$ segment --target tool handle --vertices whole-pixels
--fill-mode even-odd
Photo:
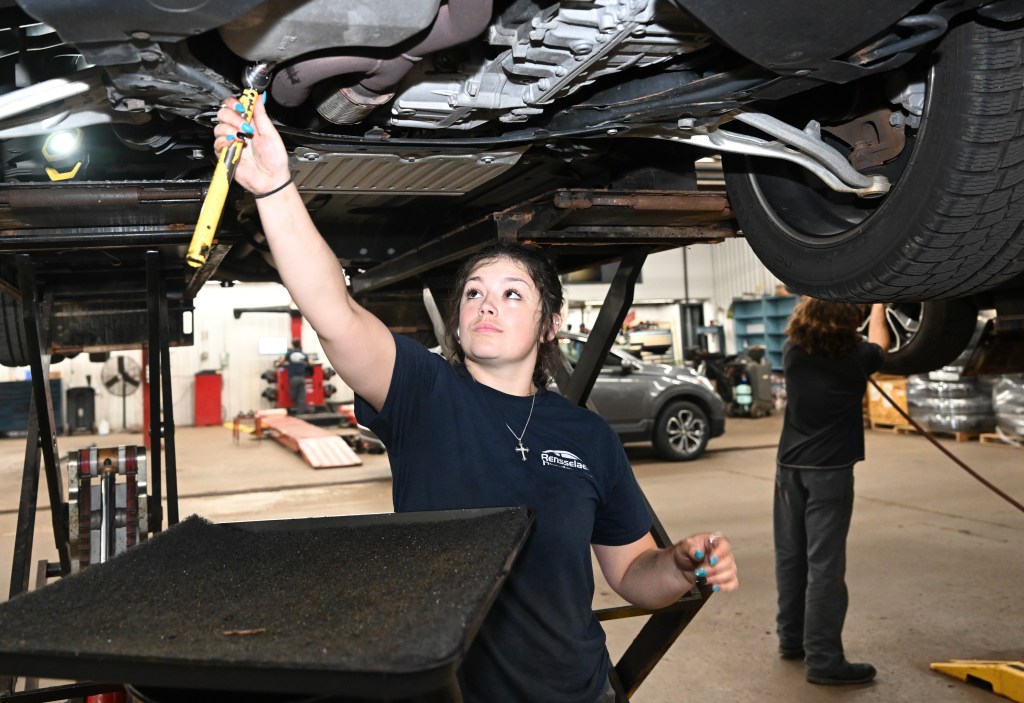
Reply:
[[[220,219],[235,169],[245,145],[242,139],[234,141],[227,147],[221,150],[208,192],[204,200],[186,256],[187,265],[198,269],[206,263]],[[245,110],[244,114],[246,122],[251,122],[255,103],[259,96],[256,90],[247,87],[239,99]]]

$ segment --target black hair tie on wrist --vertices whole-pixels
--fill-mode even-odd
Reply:
[[[284,189],[289,185],[293,183],[295,176],[294,174],[291,174],[288,180],[279,186],[269,191],[263,193],[255,194],[254,192],[253,197],[257,199],[264,198],[274,194]]]

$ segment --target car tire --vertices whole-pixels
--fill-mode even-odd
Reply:
[[[880,372],[890,374],[907,375],[924,373],[949,365],[966,349],[976,331],[978,312],[977,307],[969,300],[956,299],[916,304],[891,304],[886,306],[886,316],[890,334],[891,344]]]
[[[709,440],[710,425],[706,412],[695,403],[683,400],[670,401],[658,416],[653,438],[653,445],[659,458],[668,461],[688,461],[698,458],[704,451]]]
[[[0,295],[0,365],[7,367],[27,366],[29,362],[28,346],[25,333],[23,318],[22,305],[17,301],[5,295]]]
[[[936,49],[934,66],[906,67],[912,77],[925,81],[927,91],[919,128],[907,130],[906,144],[899,156],[864,173],[886,175],[894,185],[885,197],[867,200],[829,190],[805,169],[785,161],[726,154],[722,159],[731,206],[748,242],[765,266],[794,290],[818,298],[856,302],[917,301],[956,297],[995,287],[1024,270],[1024,202],[1017,195],[1024,172],[1024,135],[1019,127],[1019,106],[1024,100],[1024,29],[1005,30],[970,22],[953,29]],[[815,100],[814,93],[788,121],[820,120],[825,125],[830,116],[817,114],[821,106],[853,101],[867,93],[871,100],[862,102],[850,114],[864,114],[887,103],[883,79],[843,89],[842,100]],[[830,119],[837,124],[850,119],[836,115]],[[834,146],[850,149],[837,139]]]

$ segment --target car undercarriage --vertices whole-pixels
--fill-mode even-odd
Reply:
[[[742,234],[768,269],[798,292],[834,299],[922,306],[916,315],[945,330],[980,308],[1000,309],[1005,331],[1020,303],[1024,214],[1014,195],[1024,147],[1018,135],[1023,3],[975,1],[834,3],[817,12],[794,0],[764,6],[751,2],[726,10],[706,0],[614,0],[547,2],[528,0],[243,1],[177,6],[60,0],[3,2],[0,113],[3,183],[0,190],[1,363],[17,365],[28,353],[15,328],[19,302],[18,257],[31,258],[52,353],[99,352],[142,343],[138,325],[106,323],[144,314],[145,252],[158,250],[175,320],[185,314],[202,283],[278,280],[251,195],[231,189],[209,261],[197,272],[182,264],[214,167],[210,127],[220,101],[240,92],[247,70],[268,74],[267,108],[289,145],[293,174],[314,221],[352,277],[353,292],[394,327],[431,333],[423,290],[443,306],[450,269],[461,256],[497,236],[546,244],[563,272],[615,260],[639,244],[651,251]],[[727,193],[698,192],[695,161],[722,153]],[[939,335],[950,347],[926,362],[957,355],[967,341],[961,334]],[[58,150],[58,137],[73,141],[78,151]],[[176,343],[187,343],[187,324],[180,324]]]
[[[0,365],[32,367],[33,396],[12,592],[25,591],[42,452],[60,561],[42,577],[70,574],[67,513],[63,510],[53,409],[47,383],[49,364],[63,356],[144,347],[148,353],[148,434],[152,475],[151,524],[162,529],[161,451],[166,447],[168,523],[178,522],[172,405],[168,346],[192,344],[192,301],[205,283],[279,280],[251,193],[229,189],[213,238],[198,267],[186,263],[216,165],[211,128],[221,102],[242,92],[245,76],[267,76],[266,108],[286,142],[295,183],[316,226],[348,273],[353,296],[395,330],[434,345],[454,268],[468,255],[500,238],[542,245],[564,274],[611,261],[619,265],[576,365],[555,378],[561,394],[583,405],[628,311],[644,261],[654,252],[743,235],[762,263],[794,291],[836,300],[889,303],[890,318],[903,332],[889,361],[903,372],[940,366],[963,352],[982,308],[995,310],[977,367],[1013,366],[1024,336],[1024,0],[865,0],[858,2],[667,0],[196,0],[0,0]],[[614,668],[620,701],[633,693],[711,593],[705,584],[662,612],[623,607],[598,614],[603,620],[644,614],[650,620]],[[725,188],[699,188],[697,161],[720,154]],[[653,533],[659,547],[673,543],[656,518]]]

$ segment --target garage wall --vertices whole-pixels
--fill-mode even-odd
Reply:
[[[276,284],[238,284],[230,289],[210,283],[196,297],[194,318],[195,342],[191,347],[170,348],[174,421],[181,426],[194,423],[195,374],[204,370],[218,370],[222,376],[222,418],[229,420],[239,413],[273,406],[260,395],[269,384],[259,378],[262,372],[272,367],[276,356],[259,354],[260,340],[274,337],[283,338],[290,344],[290,317],[283,313],[246,313],[236,320],[232,314],[235,307],[290,306],[290,298],[284,287]],[[103,390],[100,377],[103,364],[90,362],[86,353],[52,366],[51,371],[61,374],[63,388],[91,385],[96,391],[96,421],[107,420],[115,431],[122,427],[122,398]],[[125,413],[128,428],[141,428],[143,417],[141,389],[126,398]],[[304,322],[303,339],[305,351],[318,354],[327,363],[313,331]],[[340,402],[352,399],[352,392],[336,377],[329,381],[339,389],[330,399]],[[20,380],[26,377],[27,368],[11,369],[0,369],[3,380]],[[141,351],[112,352],[112,357],[123,354],[141,363]]]
[[[226,421],[241,413],[272,406],[260,395],[268,385],[259,375],[271,367],[276,356],[259,354],[260,339],[290,337],[290,318],[284,313],[246,313],[236,320],[233,316],[234,307],[289,306],[291,301],[286,289],[276,284],[239,284],[229,289],[210,283],[197,296],[193,323],[195,331],[195,346],[170,349],[175,423],[188,426],[194,422],[194,375],[201,370],[218,370],[222,376],[222,416]],[[744,240],[736,239],[713,245],[698,245],[682,248],[649,256],[634,295],[640,319],[665,320],[679,332],[679,303],[685,299],[684,268],[689,286],[689,301],[703,303],[705,320],[726,325],[727,351],[736,351],[727,313],[733,298],[773,293],[778,282],[757,260]],[[101,388],[101,364],[90,362],[86,353],[53,366],[61,376],[64,388],[90,385],[96,389],[96,421],[107,420],[114,430],[122,427],[122,400]],[[592,326],[608,284],[568,284],[565,291],[571,307],[566,321],[577,329],[581,320]],[[127,427],[142,427],[142,390],[126,398]],[[324,356],[313,331],[306,324],[303,335],[306,351]],[[330,399],[339,402],[351,401],[353,393],[336,377],[329,381],[339,389]],[[20,380],[26,378],[27,368],[14,369],[0,368],[0,380]],[[141,361],[140,351],[115,352]]]
[[[634,309],[642,310],[637,316],[647,320],[670,300],[675,305],[686,300],[703,303],[705,321],[723,325],[726,332],[727,352],[735,352],[735,335],[728,314],[733,299],[773,295],[780,282],[760,263],[744,238],[733,238],[717,244],[692,246],[680,249],[663,252],[648,257],[634,295]],[[566,285],[566,296],[570,309],[569,321],[576,328],[581,321],[591,326],[596,318],[599,304],[604,298],[610,285],[603,283],[574,284]],[[674,324],[680,323],[676,314]]]

